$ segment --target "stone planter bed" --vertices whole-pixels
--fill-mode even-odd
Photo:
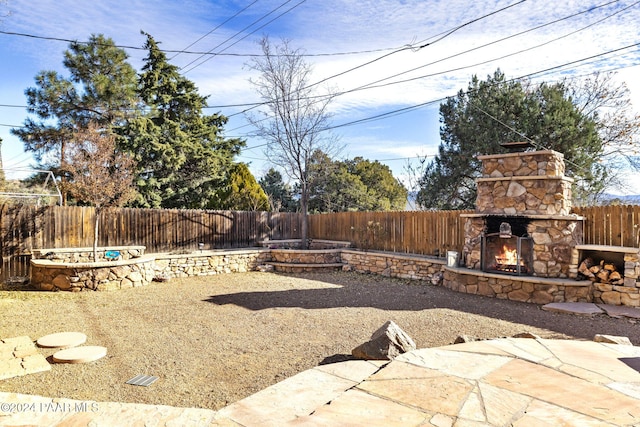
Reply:
[[[90,263],[94,261],[93,248],[86,247],[80,248],[58,248],[32,249],[32,259],[46,259],[57,262],[77,263],[81,262]],[[146,246],[114,246],[112,247],[101,247],[97,248],[97,253],[99,261],[108,261],[105,254],[110,251],[119,251],[119,260],[126,260],[140,257],[145,253]]]
[[[98,290],[110,290],[147,285],[155,278],[154,264],[155,256],[145,255],[139,257],[125,260],[92,262],[62,262],[45,259],[35,259],[31,261],[31,283],[36,289],[50,291],[62,290],[67,291]]]

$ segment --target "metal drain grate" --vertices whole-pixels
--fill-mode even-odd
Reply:
[[[138,375],[133,378],[127,381],[126,384],[141,386],[147,387],[148,386],[155,382],[159,378],[155,376],[143,375]]]

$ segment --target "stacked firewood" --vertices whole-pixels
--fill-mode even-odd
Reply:
[[[614,264],[606,262],[603,260],[596,264],[592,258],[586,258],[580,265],[578,271],[584,276],[594,282],[615,285],[624,285],[624,280],[622,276],[617,270]]]

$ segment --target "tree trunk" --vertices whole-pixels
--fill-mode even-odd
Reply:
[[[300,205],[302,214],[301,233],[301,249],[309,249],[308,234],[308,191],[304,185],[301,192],[301,196]]]
[[[94,238],[93,247],[94,262],[98,262],[98,255],[97,251],[98,243],[99,229],[98,231],[99,223],[100,211],[97,207],[95,210]]]

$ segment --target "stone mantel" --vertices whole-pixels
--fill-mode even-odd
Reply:
[[[546,175],[532,175],[530,176],[510,176],[488,177],[484,177],[476,178],[476,183],[488,182],[505,181],[514,181],[529,180],[533,181],[540,180],[560,180],[572,183],[574,182],[574,179],[569,177],[564,176]]]
[[[564,155],[562,153],[552,150],[540,150],[538,151],[517,152],[513,153],[490,154],[484,155],[478,155],[477,158],[482,161],[484,160],[497,159],[503,159],[513,157],[519,158],[524,156],[522,155],[527,155],[531,156],[536,155],[552,155],[560,158],[564,158]]]

